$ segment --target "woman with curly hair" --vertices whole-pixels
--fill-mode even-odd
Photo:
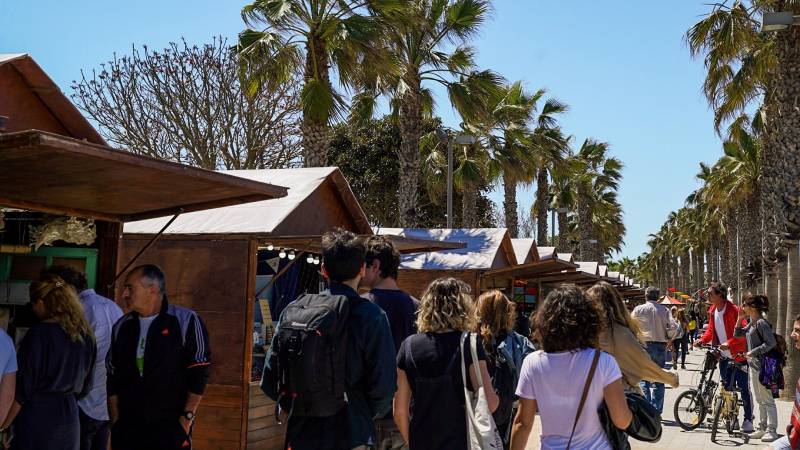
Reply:
[[[40,322],[31,327],[21,342],[18,354],[18,368],[15,400],[5,426],[13,420],[14,434],[12,449],[63,450],[77,450],[79,446],[79,417],[77,400],[88,394],[91,383],[91,375],[96,353],[94,338],[86,320],[76,292],[59,277],[50,276],[31,284],[30,291],[31,307]]]
[[[461,369],[461,353],[460,348],[462,333],[473,330],[475,326],[474,303],[469,293],[469,286],[462,281],[454,278],[439,278],[429,285],[421,298],[417,320],[418,333],[410,336],[403,341],[397,356],[398,385],[393,404],[394,419],[405,441],[411,450],[464,450],[468,448],[464,388]],[[477,346],[478,363],[484,387],[491,385],[482,344]],[[465,352],[464,358],[468,375],[467,388],[471,390],[478,382],[470,352]],[[491,411],[496,410],[499,400],[492,389],[487,389],[485,393]]]
[[[625,430],[633,418],[625,399],[621,370],[612,356],[597,349],[602,320],[602,315],[595,303],[588,300],[580,289],[573,285],[566,285],[550,292],[535,314],[534,339],[542,348],[527,357],[524,361],[517,391],[520,401],[520,408],[513,423],[511,445],[512,450],[524,450],[537,413],[542,417],[541,446],[543,450],[569,448],[573,450],[612,450],[596,412],[605,400],[613,425]],[[590,381],[583,407],[578,415],[584,388],[594,365],[595,369]]]
[[[614,356],[623,374],[623,383],[626,391],[643,394],[639,384],[642,379],[668,384],[674,387],[679,387],[678,374],[663,369],[651,359],[639,337],[640,329],[637,321],[632,318],[617,290],[607,282],[600,282],[589,288],[586,294],[587,298],[595,303],[603,314],[603,329],[600,334],[599,343],[602,350]]]
[[[490,290],[480,295],[477,301],[477,321],[476,330],[482,339],[487,358],[487,364],[493,387],[499,398],[499,406],[493,415],[494,419],[506,449],[510,438],[510,427],[513,414],[513,404],[516,399],[515,392],[523,360],[528,354],[532,353],[535,349],[529,340],[513,330],[516,317],[516,307],[503,293],[497,290]]]

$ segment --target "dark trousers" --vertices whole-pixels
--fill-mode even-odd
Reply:
[[[685,365],[686,356],[688,352],[688,343],[689,337],[687,332],[682,337],[677,339],[673,340],[673,365],[676,365],[680,359],[681,364]]]
[[[111,427],[111,441],[113,450],[191,450],[191,438],[185,432],[178,418],[172,420],[150,421],[126,421],[122,418]]]
[[[740,395],[743,403],[745,420],[754,420],[753,411],[750,391],[748,381],[748,376],[747,372],[736,368],[732,360],[725,358],[721,358],[719,363],[720,377],[724,386],[727,390],[731,390],[734,385],[741,391]]]
[[[79,411],[80,429],[80,450],[107,450],[110,434],[109,421],[105,421],[97,420],[87,415],[82,410]]]

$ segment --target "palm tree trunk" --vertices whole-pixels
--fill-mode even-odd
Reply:
[[[581,261],[596,261],[596,259],[591,259],[593,255],[593,245],[588,241],[593,238],[592,225],[592,214],[587,202],[588,194],[588,190],[585,186],[581,185],[578,189],[577,207],[578,211],[579,250],[579,256]]]
[[[547,246],[548,227],[547,219],[549,192],[548,173],[547,168],[540,168],[538,172],[536,181],[537,187],[536,198],[534,204],[534,209],[537,221],[537,245],[542,246]]]
[[[556,246],[556,250],[562,252],[566,251],[569,245],[567,240],[569,227],[568,220],[568,214],[559,212],[558,215],[558,241]]]
[[[773,270],[765,273],[765,290],[769,303],[769,307],[767,315],[767,319],[774,327],[777,323],[778,306],[779,290],[778,275],[777,271]]]
[[[762,185],[768,185],[773,189],[771,202],[763,205],[774,217],[774,229],[767,229],[767,233],[781,233],[787,230],[791,239],[800,237],[800,186],[797,182],[800,177],[800,109],[797,104],[800,97],[800,42],[800,27],[789,27],[785,32],[777,33],[775,37],[774,49],[776,60],[775,70],[771,73],[772,91],[768,105],[775,110],[767,111],[771,118],[763,146],[765,166],[765,177],[762,181]],[[796,3],[791,6],[786,6],[787,10],[792,10],[795,15],[800,14],[800,7]]]
[[[690,290],[691,276],[691,265],[688,251],[681,255],[681,266],[682,274],[681,287],[681,291],[685,293]]]
[[[725,223],[726,233],[726,237],[724,245],[726,245],[728,253],[726,261],[723,262],[725,269],[726,267],[728,279],[724,280],[727,285],[738,291],[738,269],[737,232],[736,227],[731,220],[726,218]]]
[[[422,131],[422,104],[420,91],[421,81],[418,73],[407,73],[405,79],[408,88],[400,99],[400,117],[399,124],[401,139],[400,151],[398,156],[400,161],[398,192],[399,223],[400,227],[416,227],[417,217],[418,192],[420,173],[420,153],[419,142]]]
[[[471,186],[465,186],[462,193],[462,221],[463,219],[462,228],[473,228],[477,227],[477,189]]]
[[[793,242],[788,245],[789,255],[787,265],[788,280],[787,287],[787,304],[786,331],[793,329],[794,320],[800,312],[800,251],[796,242]],[[794,389],[789,388],[795,386],[800,376],[800,353],[794,345],[788,345],[788,356],[785,371],[785,385],[788,387],[784,391],[784,397],[794,399]]]
[[[759,236],[760,222],[760,214],[759,199],[757,195],[752,195],[744,204],[743,212],[741,249],[742,251],[740,279],[743,281],[745,290],[752,290],[756,288],[761,277],[761,266],[760,262],[761,246],[761,240]]]
[[[504,201],[503,205],[504,207],[505,225],[511,237],[516,239],[519,235],[519,230],[518,209],[516,197],[516,191],[517,183],[509,173],[503,173]]]
[[[328,147],[331,137],[331,132],[328,123],[312,116],[309,112],[304,111],[301,123],[301,142],[303,149],[304,162],[306,167],[322,167],[327,165],[327,155]],[[316,39],[308,41],[305,65],[305,79],[315,79],[330,85],[328,53],[326,50],[324,41]]]
[[[775,307],[776,311],[775,328],[777,333],[780,334],[785,335],[786,329],[788,282],[788,270],[786,262],[778,262],[777,267],[778,290],[777,301]]]

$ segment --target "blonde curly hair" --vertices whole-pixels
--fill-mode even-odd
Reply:
[[[48,275],[38,281],[33,282],[30,286],[30,296],[31,302],[42,301],[48,318],[59,324],[73,342],[83,342],[84,336],[93,338],[93,334],[89,325],[85,318],[83,309],[75,289],[65,282],[62,278],[52,275]]]
[[[471,296],[469,286],[464,282],[458,279],[450,277],[443,277],[433,281],[426,289],[421,299],[417,319],[417,328],[420,333],[450,331],[466,331],[473,330],[476,322],[475,313],[475,306]]]

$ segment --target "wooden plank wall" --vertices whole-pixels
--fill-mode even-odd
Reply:
[[[429,284],[436,279],[442,277],[453,277],[461,279],[471,287],[473,295],[477,296],[480,292],[480,272],[476,270],[430,270],[408,269],[400,269],[398,276],[398,286],[402,289],[408,292],[413,296],[419,299]]]
[[[212,353],[212,366],[209,384],[197,414],[197,421],[194,433],[194,448],[201,450],[243,450],[245,445],[249,380],[251,363],[249,359],[252,329],[248,298],[253,295],[255,265],[251,264],[255,243],[244,238],[236,240],[203,240],[187,238],[158,240],[134,265],[149,263],[157,264],[165,271],[168,297],[170,302],[191,308],[198,313],[208,328]],[[122,268],[146,243],[146,239],[123,237],[118,267]],[[121,299],[121,281],[117,290],[117,299]]]
[[[259,387],[259,383],[251,383],[249,389],[249,408],[247,432],[247,443],[246,450],[282,450],[287,426],[278,424],[275,418],[275,402],[268,398]]]

